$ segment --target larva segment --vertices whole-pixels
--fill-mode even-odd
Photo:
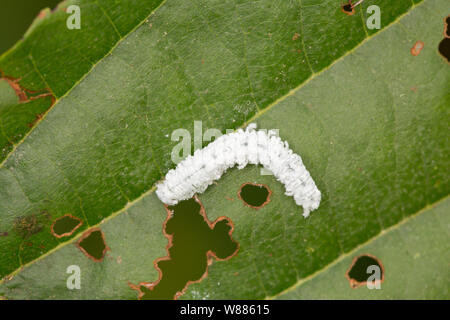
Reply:
[[[286,190],[285,194],[294,198],[296,204],[303,207],[303,216],[308,218],[310,211],[318,208],[321,198],[321,194],[303,163],[301,157],[290,149],[288,143],[279,138],[274,131],[256,130],[256,124],[252,123],[244,130],[240,129],[234,132],[221,136],[204,148],[195,151],[193,156],[189,156],[178,164],[176,168],[169,171],[163,181],[157,185],[156,194],[162,202],[168,205],[175,205],[180,201],[192,198],[195,194],[204,192],[206,188],[217,180],[229,169],[237,165],[238,169],[242,169],[249,164],[262,165],[273,173],[277,180],[284,184]]]

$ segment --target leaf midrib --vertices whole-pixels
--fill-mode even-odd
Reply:
[[[413,3],[409,10],[400,15],[385,27],[378,32],[372,34],[365,38],[353,48],[344,53],[343,55],[332,62],[328,66],[317,72],[313,73],[303,82],[296,87],[292,89],[287,93],[278,98],[261,110],[257,112],[248,120],[239,127],[244,129],[248,124],[253,122],[275,106],[294,94],[316,77],[328,70],[343,59],[355,51],[369,40],[384,32],[397,23],[404,17],[409,14],[417,7],[423,4],[425,0],[418,3]],[[77,85],[87,77],[97,65],[106,57],[111,54],[114,49],[126,38],[139,27],[160,8],[165,4],[167,0],[163,0],[151,13],[115,44],[107,54],[101,59],[96,62],[89,71],[74,84],[61,98],[56,100],[54,105],[45,113],[40,121],[26,134],[22,140],[18,142],[0,165],[1,169],[9,157],[17,148],[39,124],[46,116],[49,111],[63,98],[69,94]],[[327,269],[350,254],[355,250],[364,245],[377,238],[388,230],[401,224],[410,217],[416,216],[430,206],[433,206],[447,198],[447,196],[429,205],[401,220],[396,224],[381,230],[379,234],[371,238],[364,243],[357,246],[351,251],[338,257],[338,258],[323,268],[318,270],[308,277],[299,280],[294,286],[300,285],[308,279]],[[61,243],[57,246],[35,259],[17,268],[17,269],[0,280],[0,285],[7,279],[19,273],[22,269],[27,267],[36,262],[41,260],[66,245],[72,243],[84,234],[81,232],[69,240]],[[127,202],[123,208],[113,213],[96,224],[89,227],[91,228],[98,227],[104,223],[124,212],[145,197],[151,194],[156,188],[156,182],[152,187],[130,202]],[[289,288],[271,297],[265,297],[265,299],[275,298],[280,294],[285,292]]]

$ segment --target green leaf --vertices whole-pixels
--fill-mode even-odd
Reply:
[[[275,296],[328,266],[372,238],[381,239],[380,233],[446,197],[449,190],[449,147],[447,141],[450,71],[436,49],[442,37],[444,12],[450,9],[446,0],[426,0],[414,5],[409,1],[375,1],[363,4],[354,16],[341,13],[339,1],[212,1],[186,1],[166,0],[144,23],[133,31],[60,100],[0,167],[0,230],[9,234],[0,238],[0,276],[7,276],[0,286],[0,294],[9,298],[137,298],[128,285],[158,280],[158,273],[153,264],[154,260],[165,255],[166,239],[162,232],[165,209],[153,193],[155,184],[173,165],[169,156],[175,143],[169,137],[176,128],[187,128],[192,134],[194,120],[203,120],[203,128],[233,129],[255,120],[260,127],[280,129],[280,135],[300,155],[323,195],[320,207],[304,220],[299,208],[272,176],[261,176],[257,167],[230,171],[200,197],[210,221],[224,215],[230,218],[235,227],[233,237],[240,245],[238,254],[229,260],[211,264],[206,279],[189,286],[183,298],[262,298]],[[95,226],[101,227],[110,251],[101,263],[89,260],[74,244],[84,229]],[[265,183],[272,191],[271,201],[259,210],[244,206],[236,195],[243,182]],[[72,239],[56,238],[50,233],[51,221],[69,213],[85,222]],[[374,3],[381,7],[383,31],[376,33],[365,28],[365,8]],[[82,290],[68,290],[66,268],[76,264],[82,269]],[[425,293],[409,291],[407,297],[447,296],[448,292],[438,286]],[[411,55],[410,49],[418,39],[426,44],[418,56]],[[18,222],[35,221],[34,228],[23,229]],[[426,245],[427,232],[418,235]],[[440,252],[444,258],[449,256],[442,245]],[[445,273],[439,277],[446,283],[449,276]],[[386,264],[386,287],[390,270]]]

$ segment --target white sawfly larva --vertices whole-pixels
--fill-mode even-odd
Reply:
[[[176,168],[169,171],[163,181],[158,183],[156,193],[160,200],[167,205],[175,205],[180,201],[192,198],[195,194],[204,192],[208,186],[223,175],[226,170],[237,165],[238,169],[242,169],[248,164],[260,164],[273,173],[277,180],[284,184],[287,196],[292,196],[297,204],[303,207],[303,216],[308,218],[310,211],[318,208],[321,198],[321,194],[303,163],[301,157],[290,149],[287,142],[280,139],[273,130],[256,130],[256,124],[252,123],[244,130],[240,129],[236,131],[219,137],[204,148],[197,150],[179,163]]]

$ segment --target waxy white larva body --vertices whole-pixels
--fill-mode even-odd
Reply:
[[[303,214],[306,218],[311,211],[318,208],[321,198],[321,194],[303,163],[301,157],[293,152],[289,147],[287,142],[281,140],[274,131],[256,130],[256,124],[251,123],[245,131],[241,129],[219,137],[204,148],[195,151],[193,156],[190,155],[179,163],[176,168],[169,171],[164,180],[157,185],[156,194],[162,202],[168,205],[175,205],[180,201],[192,198],[195,194],[204,192],[206,188],[220,178],[226,170],[237,165],[240,170],[248,164],[260,164],[273,173],[277,180],[284,184],[286,190],[285,194],[294,198],[296,204],[303,207]]]

